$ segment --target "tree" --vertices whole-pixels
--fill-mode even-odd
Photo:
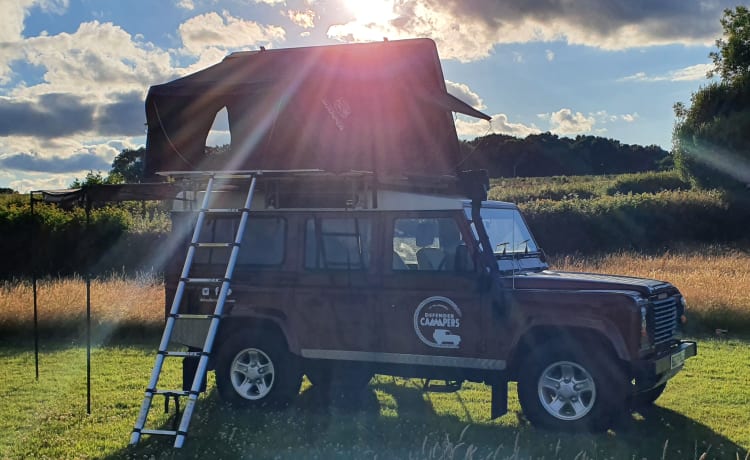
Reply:
[[[134,150],[132,149],[124,149],[116,156],[112,163],[112,168],[109,173],[109,177],[116,176],[112,179],[119,181],[114,183],[122,182],[129,183],[140,183],[143,179],[144,168],[143,170],[145,151],[145,147]]]
[[[673,136],[673,154],[676,167],[685,178],[697,186],[730,189],[742,188],[750,183],[750,11],[745,7],[739,6],[734,10],[725,10],[721,23],[724,30],[723,37],[716,42],[718,50],[709,54],[716,68],[709,74],[721,76],[721,81],[711,83],[692,94],[690,107],[678,102],[674,106],[676,120]]]
[[[73,182],[69,186],[69,188],[79,188],[92,185],[112,184],[123,183],[115,174],[115,176],[111,175],[107,176],[103,175],[101,171],[89,171],[83,179],[75,178]]]
[[[750,12],[747,7],[737,6],[735,10],[728,9],[724,10],[724,15],[720,21],[724,31],[724,36],[716,41],[717,50],[709,54],[714,64],[714,69],[709,72],[709,78],[718,75],[726,82],[732,82],[746,76],[750,73]]]

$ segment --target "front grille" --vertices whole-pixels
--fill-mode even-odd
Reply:
[[[678,299],[675,297],[668,297],[663,299],[652,298],[651,303],[653,306],[653,326],[652,331],[655,346],[669,341],[674,338],[678,328]]]

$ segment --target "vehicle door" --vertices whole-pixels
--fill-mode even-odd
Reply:
[[[383,324],[382,330],[384,359],[400,364],[461,367],[485,369],[489,366],[500,367],[502,363],[484,359],[488,356],[486,336],[491,315],[489,309],[489,295],[480,289],[479,276],[475,262],[475,245],[465,214],[446,211],[427,213],[394,213],[387,221],[385,248],[392,248],[392,263],[387,263],[383,275],[383,287],[378,298]]]
[[[300,275],[295,290],[295,327],[303,357],[344,360],[355,359],[351,352],[365,352],[377,349],[379,342],[377,328],[373,326],[377,319],[374,309],[378,280],[374,262],[376,220],[367,212],[331,213],[312,213],[301,220],[302,245]]]

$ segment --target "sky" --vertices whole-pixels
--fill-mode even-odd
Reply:
[[[64,188],[90,171],[107,173],[115,156],[122,150],[145,145],[145,97],[150,85],[164,83],[214,64],[236,51],[320,45],[426,37],[436,41],[449,91],[492,117],[491,123],[457,115],[456,129],[463,140],[498,132],[519,137],[548,131],[561,136],[594,135],[616,139],[626,144],[657,145],[670,150],[674,102],[689,103],[691,94],[707,82],[706,73],[712,66],[708,56],[722,32],[719,20],[725,8],[735,8],[736,0],[195,0],[0,0],[0,186],[22,191]]]

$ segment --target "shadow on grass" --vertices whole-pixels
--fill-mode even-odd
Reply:
[[[474,411],[474,419],[466,415],[471,412],[463,403],[460,392],[455,394],[463,414],[446,414],[437,412],[428,397],[410,381],[400,380],[391,382],[380,380],[360,393],[346,397],[333,396],[316,387],[310,387],[303,391],[291,407],[277,411],[235,408],[222,403],[214,390],[201,398],[191,424],[190,432],[183,449],[172,449],[172,437],[144,437],[139,445],[122,450],[107,458],[459,458],[495,458],[499,459],[542,458],[564,459],[601,458],[697,459],[708,450],[708,458],[744,458],[743,448],[709,428],[673,411],[656,406],[626,419],[613,431],[602,434],[570,434],[535,429],[526,423],[521,414],[511,412],[497,421],[490,421]],[[166,423],[162,428],[171,429],[171,423]]]

